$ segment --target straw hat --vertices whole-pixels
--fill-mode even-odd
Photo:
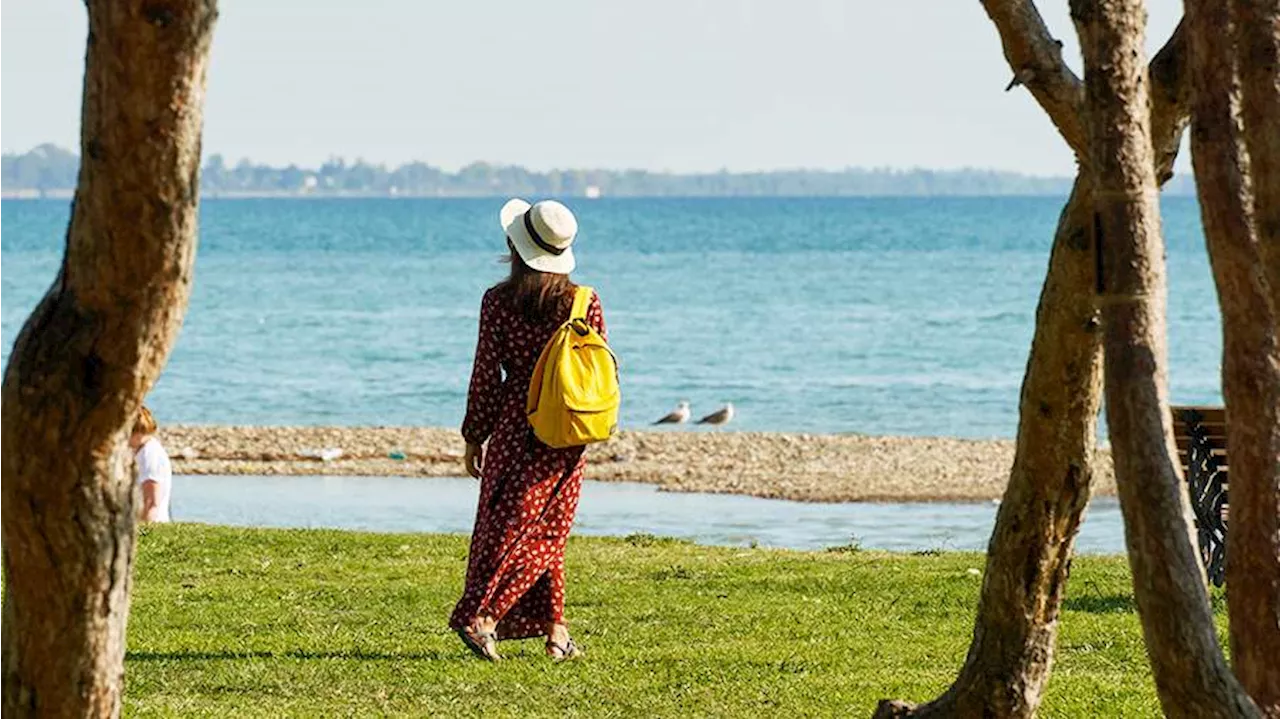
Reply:
[[[532,205],[521,199],[511,199],[500,210],[500,222],[520,257],[528,267],[537,271],[556,274],[570,274],[576,265],[572,247],[578,228],[574,215],[565,205],[553,200],[541,201]]]

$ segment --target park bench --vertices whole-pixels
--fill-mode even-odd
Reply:
[[[1224,583],[1228,502],[1228,474],[1226,413],[1223,407],[1195,406],[1173,406],[1172,411],[1175,440],[1187,483],[1198,537],[1199,550],[1210,581],[1217,587]]]

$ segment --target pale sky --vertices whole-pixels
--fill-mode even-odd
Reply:
[[[1002,91],[1010,76],[994,29],[977,0],[597,0],[424,2],[420,0],[221,0],[208,85],[204,147],[229,159],[314,166],[331,156],[394,164],[417,159],[452,170],[475,160],[523,165],[536,170],[589,167],[697,171],[866,166],[953,168],[969,166],[1058,175],[1074,172],[1072,156],[1026,90]],[[45,141],[78,150],[78,123],[86,22],[84,4],[71,0],[5,0],[0,7],[0,138],[5,151],[23,151]],[[1041,2],[1041,11],[1079,73],[1078,48],[1065,1]],[[1180,1],[1150,0],[1149,53],[1163,43],[1181,15]]]

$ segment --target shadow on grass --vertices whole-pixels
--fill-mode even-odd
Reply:
[[[620,540],[635,547],[663,547],[687,545],[693,544],[690,540],[673,537],[661,536],[643,532],[628,534]]]
[[[1136,605],[1132,596],[1128,594],[1115,594],[1105,595],[1099,594],[1087,594],[1083,596],[1070,597],[1064,600],[1062,609],[1097,614],[1123,614],[1136,612]]]
[[[198,661],[221,660],[274,659],[338,659],[368,661],[418,661],[451,660],[470,657],[466,651],[461,649],[457,652],[436,652],[392,653],[362,650],[317,651],[307,650],[267,651],[250,651],[240,652],[232,650],[207,652],[184,651],[166,652],[131,651],[126,653],[126,661],[150,662],[163,661]]]

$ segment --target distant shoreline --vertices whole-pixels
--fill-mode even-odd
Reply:
[[[1014,197],[1018,196],[1067,197],[1074,183],[1075,175],[1035,175],[1016,171],[974,167],[949,168],[868,166],[820,169],[799,167],[752,170],[675,171],[656,169],[594,167],[533,169],[517,165],[476,161],[450,171],[417,159],[394,165],[333,157],[318,166],[258,164],[246,158],[230,164],[220,153],[205,156],[199,179],[202,194],[208,197],[296,198],[303,197],[496,197],[520,196],[593,198],[604,197]],[[3,153],[0,190],[5,198],[23,196],[69,196],[79,177],[80,158],[74,151],[46,143],[23,153]],[[1177,175],[1166,188],[1183,195],[1193,193],[1191,176]]]
[[[806,502],[918,502],[999,500],[1007,482],[1015,445],[1012,440],[969,440],[949,438],[746,432],[696,432],[630,430],[588,450],[587,478],[602,481],[631,481],[658,485],[664,491],[727,493]],[[455,429],[408,427],[257,427],[176,425],[162,429],[161,436],[179,474],[393,476],[414,477],[457,477],[465,474],[461,460],[462,441]],[[1115,488],[1109,453],[1101,451],[1095,495],[1114,495]],[[341,456],[323,459],[324,450],[341,450]]]

